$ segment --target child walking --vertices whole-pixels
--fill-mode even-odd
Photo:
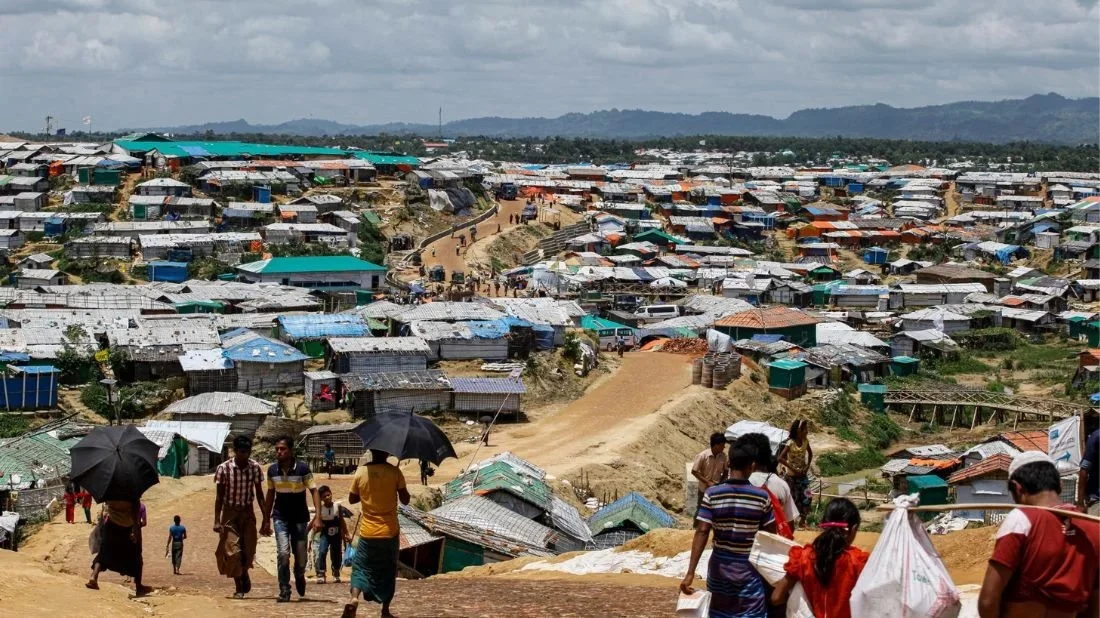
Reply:
[[[182,563],[184,541],[187,537],[186,527],[181,524],[181,518],[178,514],[173,517],[174,525],[169,527],[165,554],[168,555],[170,548],[173,568],[173,573],[179,576]]]
[[[350,543],[351,537],[345,519],[351,512],[338,503],[334,503],[331,489],[327,486],[322,486],[317,490],[321,503],[321,510],[320,514],[321,528],[317,537],[314,556],[317,583],[322,584],[326,583],[326,555],[331,565],[333,578],[336,583],[341,583],[340,568],[343,558],[343,543]]]
[[[785,604],[794,585],[800,583],[815,616],[827,616],[831,618],[851,618],[850,599],[852,590],[869,558],[868,553],[851,545],[855,538],[860,524],[860,513],[852,502],[843,498],[832,499],[826,508],[821,525],[822,531],[810,546],[791,548],[785,570],[787,575],[778,582],[771,595],[772,604],[777,606]]]

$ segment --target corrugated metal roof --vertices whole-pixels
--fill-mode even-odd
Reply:
[[[1004,453],[998,453],[990,456],[975,464],[952,473],[947,479],[949,484],[956,484],[994,472],[1007,472],[1012,461],[1012,456]]]
[[[397,318],[400,322],[408,323],[416,321],[454,321],[477,320],[495,320],[505,317],[506,314],[481,303],[473,303],[441,301],[422,304],[401,314]]]
[[[671,515],[636,492],[632,492],[600,509],[589,519],[588,524],[593,534],[597,535],[606,530],[620,527],[629,522],[645,532],[659,528],[671,528],[676,526],[676,520]]]
[[[763,309],[755,309],[738,313],[721,318],[715,322],[716,326],[763,329],[815,325],[821,321],[801,311],[787,307],[777,306]]]

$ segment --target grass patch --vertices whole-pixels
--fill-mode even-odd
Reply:
[[[860,470],[882,466],[886,462],[886,458],[876,448],[865,446],[858,450],[852,451],[828,453],[815,458],[822,476],[834,476],[848,474]]]
[[[961,374],[967,374],[986,373],[993,369],[991,366],[983,362],[972,356],[963,354],[956,358],[943,360],[932,363],[930,368],[939,374],[945,376]]]

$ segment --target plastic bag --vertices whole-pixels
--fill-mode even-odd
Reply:
[[[808,599],[805,595],[803,587],[801,583],[796,583],[792,588],[787,601],[785,618],[815,618],[810,604]]]
[[[761,531],[756,533],[749,557],[749,561],[765,580],[768,584],[773,586],[786,576],[784,567],[788,559],[790,547],[801,546],[796,542],[771,533]]]
[[[681,593],[678,599],[675,615],[679,618],[706,618],[709,614],[709,610],[711,597],[711,593],[703,590],[697,590],[691,595],[686,595]]]
[[[850,605],[853,616],[894,616],[906,618],[957,618],[961,606],[958,591],[918,518],[907,510],[918,503],[918,495],[896,497],[894,511],[889,515],[880,538],[852,592]]]

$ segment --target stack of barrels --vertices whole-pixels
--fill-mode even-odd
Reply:
[[[701,385],[706,388],[725,389],[731,381],[740,376],[740,355],[730,352],[719,353],[709,352],[702,357],[695,360],[693,364],[692,383]]]

